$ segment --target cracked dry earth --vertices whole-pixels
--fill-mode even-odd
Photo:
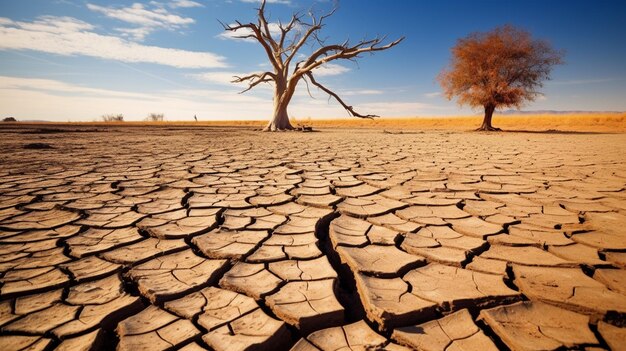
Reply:
[[[43,129],[25,126],[0,129],[0,350],[301,350],[483,350],[624,349],[626,345],[626,143],[625,135],[497,134],[432,132],[396,135],[360,130],[265,134],[242,129],[152,127]],[[51,149],[24,149],[25,143],[48,143]]]

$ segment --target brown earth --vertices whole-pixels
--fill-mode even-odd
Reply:
[[[549,350],[561,348],[620,349],[626,345],[626,138],[625,134],[556,133],[495,133],[405,130],[401,134],[372,129],[323,130],[315,133],[259,133],[243,127],[39,125],[1,125],[0,131],[0,350],[89,350],[93,349],[144,350],[335,350],[339,349],[436,350]],[[35,143],[50,145],[46,148],[24,148]]]

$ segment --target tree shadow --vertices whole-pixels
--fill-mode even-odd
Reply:
[[[575,135],[584,135],[607,134],[612,134],[609,132],[604,132],[582,131],[567,131],[552,129],[546,130],[504,130],[498,131],[504,133],[516,133],[539,134],[554,134]]]

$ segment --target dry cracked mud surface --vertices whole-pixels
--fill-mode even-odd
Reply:
[[[626,137],[618,134],[563,134],[430,132],[393,135],[373,130],[331,130],[314,133],[261,133],[242,128],[43,126],[1,127],[0,132],[0,350],[364,350],[485,350],[624,349],[626,344]],[[49,149],[24,149],[24,145],[37,142],[52,145]]]

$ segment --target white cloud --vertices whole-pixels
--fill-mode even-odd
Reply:
[[[115,28],[115,30],[121,33],[123,37],[131,38],[137,41],[142,41],[153,31],[151,28],[145,27],[138,27],[136,28]]]
[[[350,68],[337,64],[327,63],[314,69],[313,72],[316,76],[330,76],[339,75],[347,72],[350,71]]]
[[[22,78],[16,77],[0,76],[0,89],[26,90],[43,91],[58,93],[67,93],[85,95],[124,98],[148,98],[147,96],[142,94],[100,89],[92,88],[69,84],[61,81],[35,78]]]
[[[101,115],[111,113],[123,113],[127,120],[141,120],[151,112],[164,113],[168,120],[192,120],[195,114],[200,119],[267,119],[272,109],[272,98],[238,94],[236,90],[199,90],[188,89],[170,90],[154,93],[139,93],[86,87],[54,80],[0,76],[0,115],[15,115],[17,119],[72,120],[97,120]],[[31,101],[38,101],[34,105]]]
[[[133,42],[117,37],[98,34],[93,31],[94,27],[90,24],[71,17],[63,17],[43,16],[32,22],[14,22],[0,21],[0,50],[31,50],[67,56],[80,55],[125,62],[134,62],[153,63],[181,68],[218,68],[227,66],[223,57],[209,52],[198,52],[144,45]]]
[[[200,7],[204,7],[204,5],[200,3],[194,1],[186,0],[176,0],[169,3],[168,6],[172,8],[187,8]]]
[[[11,21],[10,23],[2,24],[2,27],[15,27],[32,32],[44,32],[56,34],[64,34],[89,31],[94,29],[94,26],[86,22],[70,17],[40,16],[37,21],[29,22],[19,22]]]
[[[369,89],[366,89],[362,90],[351,90],[343,91],[339,94],[342,96],[350,96],[369,95],[379,95],[384,93],[384,91],[380,90]]]
[[[234,76],[241,76],[242,73],[227,71],[217,71],[215,72],[206,72],[195,74],[190,74],[189,76],[198,80],[206,82],[214,83],[222,85],[231,85],[234,78]]]
[[[177,26],[186,25],[196,22],[191,18],[187,18],[172,14],[162,8],[148,9],[138,2],[129,7],[121,8],[105,7],[89,3],[87,6],[90,10],[104,14],[105,16],[129,23],[133,24],[146,25],[162,26],[166,27],[171,26]]]
[[[433,98],[441,96],[441,92],[432,92],[424,94],[425,97],[429,98]]]
[[[143,40],[150,33],[158,29],[163,29],[172,31],[181,29],[195,22],[192,18],[180,16],[170,12],[164,8],[162,4],[157,2],[151,2],[152,7],[148,8],[140,3],[135,3],[128,7],[117,8],[101,6],[89,3],[87,4],[87,8],[95,12],[101,13],[107,17],[138,26],[134,28],[118,28],[117,30],[136,40]]]
[[[236,75],[240,77],[248,75],[252,73],[247,73],[227,71],[216,71],[214,72],[206,72],[195,74],[188,74],[187,76],[203,82],[210,83],[216,85],[233,87],[232,88],[239,92],[248,87],[248,82],[233,83]],[[263,83],[254,87],[252,91],[255,92],[267,92],[271,90],[273,86],[271,83]],[[248,95],[251,92],[247,92]]]
[[[4,26],[6,25],[10,25],[14,24],[14,20],[13,22],[11,19],[3,17],[0,17],[0,25]]]

